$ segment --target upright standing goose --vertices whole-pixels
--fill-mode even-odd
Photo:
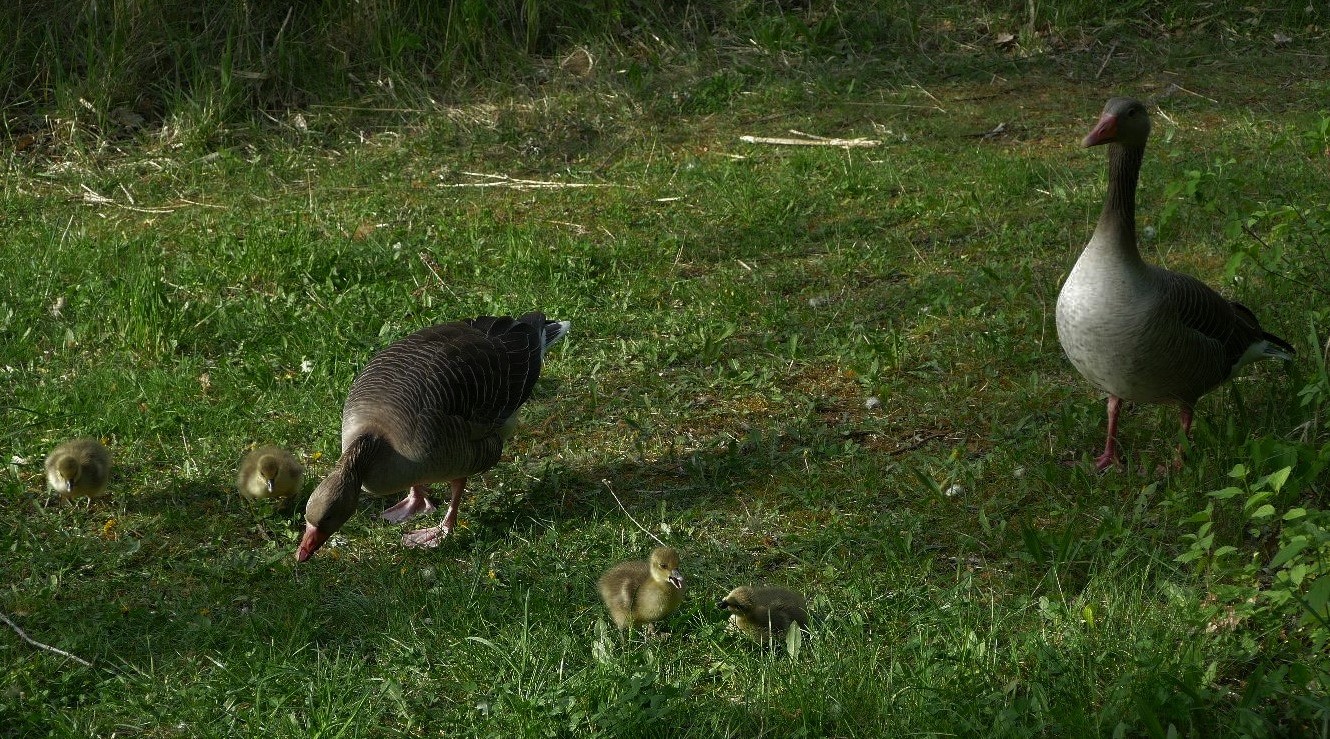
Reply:
[[[59,444],[46,458],[44,466],[49,486],[63,498],[86,497],[97,498],[106,490],[111,464],[111,456],[105,445],[95,438],[78,438]]]
[[[536,311],[519,318],[486,316],[431,326],[397,341],[375,355],[352,384],[342,414],[342,453],[331,473],[316,488],[306,506],[307,525],[296,558],[304,562],[351,517],[362,489],[374,496],[386,496],[409,489],[407,496],[383,515],[394,523],[434,509],[425,486],[432,482],[449,481],[452,501],[441,525],[403,535],[404,546],[433,546],[453,531],[466,478],[492,468],[500,458],[504,443],[516,428],[518,408],[530,397],[547,349],[568,331],[569,322],[550,321]]]
[[[1286,341],[1262,329],[1253,312],[1240,303],[1229,301],[1195,278],[1145,263],[1136,242],[1134,197],[1151,123],[1145,106],[1132,98],[1110,98],[1098,122],[1082,142],[1085,147],[1108,144],[1109,180],[1106,201],[1092,237],[1072,269],[1057,298],[1056,319],[1059,340],[1069,360],[1086,379],[1109,395],[1107,439],[1103,453],[1094,461],[1097,469],[1102,470],[1117,461],[1117,424],[1122,401],[1178,404],[1183,431],[1189,435],[1195,403],[1201,396],[1233,376],[1242,365],[1265,357],[1291,359],[1295,349]]]

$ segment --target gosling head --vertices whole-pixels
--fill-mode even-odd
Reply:
[[[753,593],[751,588],[747,586],[742,586],[732,590],[728,595],[717,603],[717,607],[738,615],[747,616],[752,609],[753,601]]]
[[[72,455],[65,455],[58,458],[55,462],[55,475],[51,476],[49,480],[52,488],[65,495],[72,495],[74,486],[80,478],[82,470],[77,458]]]
[[[265,455],[259,460],[258,467],[259,474],[264,481],[268,494],[271,495],[274,491],[274,483],[280,472],[279,460],[274,455]]]
[[[651,577],[658,582],[667,583],[678,589],[682,589],[684,585],[684,578],[681,572],[679,556],[675,549],[667,547],[661,547],[652,551],[649,562]]]

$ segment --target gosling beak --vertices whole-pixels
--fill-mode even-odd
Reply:
[[[717,608],[724,610],[729,610],[730,605],[727,600],[721,599],[717,604]]]
[[[265,481],[266,488],[268,493],[271,494],[273,493],[274,485],[274,480],[268,477]]]
[[[678,589],[682,589],[684,586],[684,578],[679,570],[676,569],[671,571],[668,580],[672,584]]]
[[[309,523],[308,522],[297,553],[297,558],[298,562],[305,562],[325,543],[330,536],[332,532],[326,532]]]
[[[65,479],[65,491],[67,496],[72,496],[73,492],[73,487],[74,481],[71,479]]]
[[[1113,114],[1104,114],[1083,140],[1083,147],[1090,147],[1116,141],[1117,116]]]

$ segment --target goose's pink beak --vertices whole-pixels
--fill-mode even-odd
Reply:
[[[1082,142],[1085,148],[1112,142],[1116,139],[1117,116],[1112,114],[1104,114]]]
[[[309,523],[308,522],[297,553],[297,558],[298,562],[304,562],[310,558],[327,540],[330,536],[332,532],[326,532]]]

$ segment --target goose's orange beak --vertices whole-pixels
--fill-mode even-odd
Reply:
[[[297,553],[297,558],[298,562],[304,562],[310,558],[327,540],[332,533],[321,530],[312,524],[307,523],[306,528]]]
[[[1109,143],[1116,140],[1117,115],[1105,114],[1099,120],[1091,131],[1083,140],[1083,147],[1089,147]]]

